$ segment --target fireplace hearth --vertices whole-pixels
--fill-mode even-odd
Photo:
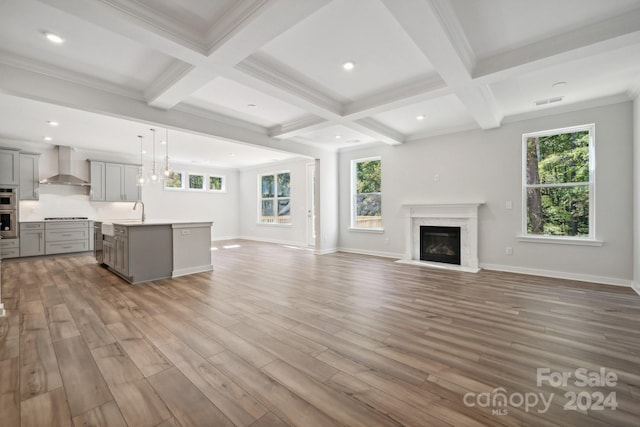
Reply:
[[[461,264],[461,250],[460,227],[440,226],[420,226],[420,260],[425,261],[445,263],[459,265]]]

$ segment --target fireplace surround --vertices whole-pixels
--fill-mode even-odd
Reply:
[[[478,257],[478,211],[482,203],[450,203],[448,204],[406,204],[402,206],[405,219],[405,252],[403,258],[398,262],[469,272],[476,272],[480,271]],[[437,227],[456,227],[460,229],[460,248],[459,252],[460,258],[459,264],[455,264],[438,261],[429,261],[421,260],[420,230],[422,226]]]

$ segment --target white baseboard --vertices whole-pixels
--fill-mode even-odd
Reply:
[[[344,252],[349,253],[366,255],[382,257],[396,259],[401,259],[405,254],[392,253],[390,252],[374,251],[359,249],[357,249],[340,247],[336,249],[339,252]]]
[[[228,240],[232,240],[241,239],[241,237],[236,235],[232,236],[214,237],[210,238],[212,242]]]
[[[180,269],[174,270],[172,272],[172,278],[178,277],[191,274],[203,272],[212,271],[213,267],[210,263],[209,265],[205,265],[199,266]]]
[[[236,238],[238,239],[269,243],[301,247],[307,247],[306,242],[304,243],[292,241],[282,240],[277,239],[263,238],[244,236],[240,236]]]
[[[632,289],[639,295],[640,295],[640,283],[633,281],[631,284]]]
[[[333,247],[335,248],[317,249],[315,250],[315,254],[318,255],[324,255],[338,252],[338,248]]]
[[[503,265],[481,263],[480,267],[484,269],[532,275],[562,279],[581,281],[602,284],[628,287],[632,287],[632,282],[628,280],[608,277],[566,272],[519,267]]]

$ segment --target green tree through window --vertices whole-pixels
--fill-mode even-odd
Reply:
[[[525,188],[526,192],[526,230],[527,234],[577,237],[591,237],[590,211],[592,194],[593,193],[591,167],[593,163],[590,158],[592,151],[592,126],[584,126],[579,128],[560,130],[554,133],[525,135],[523,139],[526,152],[525,172],[526,176]]]
[[[381,159],[366,159],[366,160],[353,161],[355,178],[354,183],[356,187],[352,189],[353,195],[352,201],[353,205],[352,209],[354,216],[352,219],[352,226],[356,228],[382,228],[382,211],[381,188],[382,175],[381,174]]]

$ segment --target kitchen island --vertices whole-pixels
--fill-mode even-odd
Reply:
[[[168,220],[102,220],[101,224],[102,236],[102,262],[112,271],[132,284],[147,281],[175,277],[212,270],[211,257],[211,230],[212,222],[208,221],[201,222]]]

